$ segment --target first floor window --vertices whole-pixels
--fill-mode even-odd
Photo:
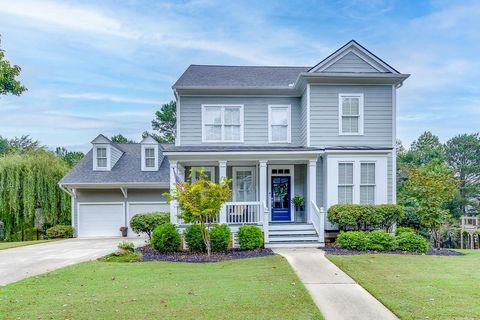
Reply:
[[[155,153],[155,148],[145,148],[145,167],[148,168],[154,168],[155,166],[155,162],[156,158]]]
[[[97,167],[100,168],[106,168],[107,166],[107,148],[105,147],[97,147],[96,152],[96,157]]]
[[[248,201],[255,201],[255,191],[256,193],[255,184],[255,168],[251,167],[234,167],[232,171],[233,171],[233,201],[245,202]]]
[[[239,142],[243,140],[243,106],[207,106],[209,105],[203,107],[203,140],[206,142],[210,141],[215,142]]]
[[[338,203],[353,203],[353,163],[339,163],[338,166]]]
[[[291,139],[291,112],[290,105],[269,105],[269,143],[290,143]]]
[[[191,170],[192,171],[191,178],[191,182],[195,182],[200,176],[200,171],[204,171],[203,172],[205,175],[205,179],[209,181],[215,182],[215,168],[213,167],[192,167]]]
[[[360,166],[360,204],[375,204],[375,163],[361,163]]]
[[[339,94],[339,103],[340,125],[340,134],[349,135],[359,134],[363,134],[363,94]]]

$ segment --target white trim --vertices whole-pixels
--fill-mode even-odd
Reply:
[[[201,107],[202,107],[201,116],[202,143],[244,143],[244,104],[202,104]],[[219,107],[221,111],[221,140],[206,140],[205,129],[205,109],[209,107]],[[240,140],[224,140],[224,126],[225,128],[224,119],[224,113],[225,109],[230,107],[235,107],[239,108],[240,112]]]
[[[122,206],[124,222],[127,217],[126,214],[126,208],[124,200],[123,202],[77,202],[77,237],[81,234],[81,230],[80,225],[81,227],[80,218],[80,205],[117,205],[121,204]]]
[[[96,171],[110,171],[111,169],[111,146],[108,144],[95,144],[93,148],[93,170]],[[97,164],[97,149],[100,148],[105,148],[106,150],[106,167],[98,167]]]
[[[239,201],[236,198],[236,193],[235,191],[237,184],[236,185],[237,180],[237,174],[236,176],[237,171],[250,171],[252,176],[252,180],[254,184],[253,189],[254,187],[254,200],[248,200],[251,201],[256,201],[258,186],[257,188],[256,173],[256,167],[254,166],[249,167],[247,166],[232,166],[232,198],[233,202]]]
[[[306,109],[307,116],[306,123],[306,131],[307,129],[306,135],[307,133],[306,140],[306,146],[309,147],[310,147],[311,143],[311,135],[310,131],[311,125],[311,121],[310,117],[311,113],[311,103],[310,99],[311,95],[311,87],[310,83],[307,84],[306,93],[307,100]]]
[[[180,103],[181,98],[177,91],[175,89],[175,95],[178,96],[176,106],[176,125],[175,144],[176,146],[180,146],[181,144],[181,120],[180,116],[181,112],[181,101]]]
[[[212,183],[216,181],[215,168],[216,167],[210,166],[192,166],[190,170],[190,174],[192,168],[203,169],[207,174],[207,172],[210,173]],[[191,177],[191,181],[192,183],[196,181],[197,179],[195,175],[194,175],[192,176]]]
[[[121,187],[120,189],[124,197],[124,198],[128,198],[128,188],[124,187]]]
[[[144,171],[158,171],[158,151],[159,147],[157,143],[155,144],[142,144],[141,147],[141,170]],[[145,161],[146,159],[145,152],[147,148],[151,149],[152,147],[154,150],[154,167],[146,167]]]
[[[289,104],[269,104],[268,107],[268,135],[269,143],[274,144],[281,143],[279,144],[286,143],[291,143],[291,105]],[[272,109],[274,109],[275,108],[282,109],[286,108],[287,110],[287,139],[285,140],[277,141],[273,141],[272,138]]]
[[[288,154],[300,155],[311,154],[320,154],[324,151],[320,149],[319,150],[303,151],[284,151],[280,150],[274,151],[238,151],[216,152],[215,151],[209,152],[174,152],[176,151],[170,152],[164,152],[165,155],[170,156],[177,156],[188,155],[186,156],[199,155],[203,156],[206,155],[240,155],[238,154],[245,155],[272,155],[279,154],[283,155]],[[390,150],[387,151],[390,152]]]
[[[272,195],[271,190],[272,186],[271,183],[272,173],[272,169],[289,169],[291,173],[287,174],[274,174],[274,176],[290,176],[290,204],[291,222],[295,221],[295,211],[291,199],[294,195],[294,165],[284,165],[276,164],[274,165],[268,165],[268,188],[267,192],[269,213],[269,222],[272,222]]]
[[[394,85],[392,85],[392,144],[393,150],[391,154],[392,158],[392,203],[396,205],[397,199],[397,181],[396,172],[397,168],[396,157],[397,153],[396,146],[397,131],[396,118],[396,89]]]
[[[398,72],[375,56],[354,42],[350,41],[345,45],[334,55],[327,60],[318,65],[313,69],[308,72],[319,72],[323,71],[336,62],[348,53],[352,52],[367,63],[380,72],[386,72],[380,69],[375,65],[363,58],[361,55],[362,53],[382,67],[395,74],[398,74]]]
[[[364,135],[364,93],[338,93],[338,109],[339,119],[338,117],[339,125],[339,135]],[[342,132],[343,105],[342,100],[344,98],[358,98],[359,101],[358,132]]]

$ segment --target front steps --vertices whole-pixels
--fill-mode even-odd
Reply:
[[[269,236],[268,238],[269,242],[265,244],[265,247],[271,248],[294,247],[323,247],[324,243],[319,243],[318,235],[312,224],[304,223],[278,223],[269,225]]]

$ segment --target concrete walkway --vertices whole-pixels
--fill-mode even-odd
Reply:
[[[275,252],[285,257],[310,293],[314,301],[321,311],[326,320],[361,319],[380,319],[384,320],[391,319],[398,319],[395,315],[363,288],[326,258],[323,251],[315,248],[299,248],[295,249],[274,249]]]
[[[10,249],[0,250],[0,286],[4,285],[32,276],[47,272],[70,265],[82,262],[96,259],[115,251],[119,242],[125,239],[119,238],[98,238],[96,239],[72,239],[56,241],[14,248]],[[127,240],[134,242],[137,246],[145,242],[145,239],[140,238],[128,239]]]

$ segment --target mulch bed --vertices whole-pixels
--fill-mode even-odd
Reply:
[[[351,255],[374,254],[389,254],[412,255],[423,255],[423,253],[411,252],[397,250],[393,251],[372,251],[370,250],[360,251],[345,249],[336,246],[331,244],[327,244],[324,248],[320,248],[328,254],[335,255]],[[437,250],[430,248],[425,255],[448,256],[461,256],[465,254],[454,250],[448,249],[443,249]]]
[[[229,260],[259,257],[275,255],[271,249],[264,248],[255,250],[249,250],[231,249],[225,252],[221,252],[211,253],[209,258],[206,253],[193,253],[186,251],[171,253],[161,253],[152,249],[147,245],[136,249],[136,251],[140,252],[142,256],[141,261],[158,261],[181,262],[199,263],[214,262]]]

